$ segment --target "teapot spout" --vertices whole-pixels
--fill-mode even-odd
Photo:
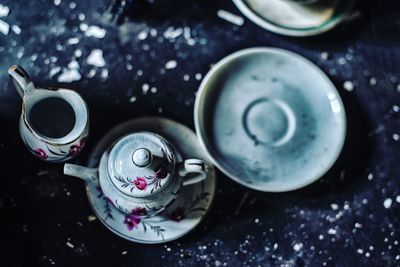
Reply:
[[[68,164],[68,163],[64,165],[64,171],[63,171],[65,175],[76,177],[80,178],[88,182],[98,181],[98,169],[96,168],[89,168],[73,164]]]

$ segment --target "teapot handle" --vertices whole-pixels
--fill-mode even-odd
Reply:
[[[35,88],[27,73],[21,66],[17,65],[13,65],[13,66],[9,68],[8,73],[11,77],[17,91],[21,97],[22,98],[27,94],[29,93]]]
[[[191,173],[197,173],[198,175],[188,178],[184,179],[183,184],[184,186],[194,184],[199,182],[203,180],[207,177],[208,169],[207,171],[207,166],[204,161],[197,159],[188,159],[178,164],[178,172],[180,176],[184,177]]]

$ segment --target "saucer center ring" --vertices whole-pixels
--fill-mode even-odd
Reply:
[[[294,113],[290,106],[281,100],[277,99],[271,99],[266,97],[262,97],[251,102],[245,109],[242,119],[242,123],[245,131],[249,138],[250,138],[254,141],[255,145],[260,145],[258,144],[274,147],[278,147],[288,142],[294,135],[296,127],[296,118]]]
[[[150,151],[148,149],[144,148],[140,148],[136,150],[135,150],[132,156],[133,163],[137,166],[140,167],[144,167],[150,164],[152,160],[152,155]]]

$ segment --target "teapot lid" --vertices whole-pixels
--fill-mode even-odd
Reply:
[[[115,187],[125,194],[132,197],[145,197],[153,195],[160,191],[169,183],[173,176],[175,167],[176,159],[175,154],[165,139],[158,135],[148,132],[138,132],[126,136],[117,141],[111,150],[108,160],[108,170],[110,178]]]

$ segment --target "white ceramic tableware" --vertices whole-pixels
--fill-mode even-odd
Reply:
[[[158,244],[173,241],[189,233],[198,226],[204,220],[205,216],[210,209],[215,195],[216,187],[216,173],[205,152],[200,146],[195,134],[191,129],[177,122],[168,119],[156,117],[143,117],[133,119],[118,125],[106,133],[95,146],[94,150],[89,154],[88,167],[95,168],[99,166],[102,155],[114,142],[128,133],[146,131],[155,133],[164,137],[172,143],[176,144],[175,148],[178,153],[177,158],[179,163],[185,158],[198,158],[204,160],[208,166],[207,178],[200,182],[189,185],[183,187],[176,200],[162,211],[154,216],[147,218],[133,214],[126,214],[115,207],[105,196],[102,191],[98,181],[91,181],[86,184],[86,189],[89,202],[99,221],[110,230],[117,235],[123,238],[136,243],[151,244]]]
[[[132,214],[136,216],[150,217],[162,211],[176,199],[183,185],[188,185],[199,182],[207,177],[207,167],[203,160],[195,159],[187,159],[182,161],[178,161],[179,153],[170,142],[161,136],[150,132],[135,132],[122,137],[109,147],[103,154],[98,168],[88,168],[71,164],[65,164],[64,170],[64,174],[81,178],[88,182],[95,180],[99,180],[101,189],[106,198],[118,209],[126,214]]]
[[[346,119],[344,107],[336,88],[325,74],[310,61],[299,55],[285,50],[274,48],[250,48],[233,53],[214,65],[202,82],[195,100],[194,117],[196,132],[201,144],[209,154],[215,165],[229,177],[243,185],[261,191],[280,192],[298,189],[315,181],[325,174],[333,165],[341,152],[346,134]]]
[[[89,118],[87,105],[81,96],[73,90],[68,89],[54,88],[48,89],[35,87],[25,70],[21,66],[15,65],[8,70],[17,91],[23,100],[19,126],[20,134],[23,141],[32,154],[40,159],[51,162],[61,162],[66,161],[78,155],[84,146],[89,132]]]

